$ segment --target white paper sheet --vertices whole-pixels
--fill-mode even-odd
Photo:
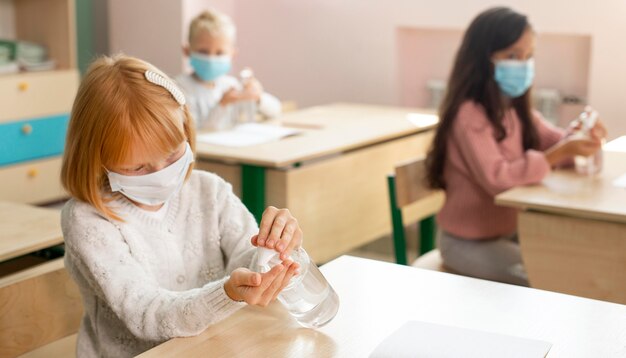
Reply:
[[[603,146],[603,150],[605,151],[612,152],[626,152],[626,136],[622,136],[620,137],[615,139],[608,143],[607,143]]]
[[[493,333],[417,321],[408,321],[402,326],[377,346],[370,358],[461,358],[544,358],[553,344],[543,341]]]
[[[624,174],[619,177],[613,180],[612,184],[616,187],[621,188],[626,188],[626,174]]]
[[[197,135],[197,141],[203,143],[234,147],[241,147],[255,145],[273,141],[301,133],[297,129],[265,124],[248,123],[237,126],[231,130],[201,134]]]

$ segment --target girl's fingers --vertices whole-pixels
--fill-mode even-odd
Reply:
[[[258,243],[258,235],[254,235],[251,239],[251,242],[253,246],[259,246]]]
[[[293,239],[294,235],[299,228],[297,220],[294,218],[289,218],[284,228],[279,239],[275,245],[276,251],[283,252],[290,244]]]
[[[291,239],[286,246],[286,247],[281,253],[280,257],[282,260],[286,260],[294,249],[297,248],[301,247],[303,238],[303,234],[301,229],[298,227],[295,231]]]
[[[270,284],[262,293],[259,301],[261,305],[265,306],[270,303],[274,296],[274,295],[280,288],[285,275],[288,270],[283,270],[276,276],[275,276],[273,280]]]
[[[291,218],[290,212],[286,209],[281,209],[274,219],[271,229],[270,233],[265,243],[265,246],[273,250],[278,243],[283,232],[288,222]]]
[[[261,279],[260,274],[256,273],[244,268],[241,268],[236,270],[231,274],[231,278],[233,281],[234,286],[238,287],[241,286],[257,286],[261,283]]]
[[[261,274],[262,278],[262,282],[261,283],[258,287],[260,295],[268,289],[268,288],[279,275],[283,272],[285,268],[284,265],[280,264],[272,268],[271,270],[264,274]]]
[[[270,231],[275,220],[275,218],[278,213],[278,209],[272,206],[268,206],[265,210],[262,215],[261,224],[260,222],[259,228],[258,241],[258,245],[265,246],[266,240],[270,233]]]
[[[299,267],[297,263],[292,263],[287,270],[279,288],[274,294],[272,298],[272,301],[276,299],[277,297],[289,283],[290,281],[294,276],[298,267]]]
[[[255,287],[262,283],[262,279],[259,273],[252,273],[247,277],[247,281],[246,285],[249,286]]]

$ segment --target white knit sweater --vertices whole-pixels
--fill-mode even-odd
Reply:
[[[249,267],[255,251],[249,239],[259,231],[254,218],[232,191],[231,186],[216,175],[200,171],[194,171],[180,193],[171,198],[164,220],[158,221],[125,199],[119,199],[112,203],[127,222],[122,223],[107,220],[90,205],[74,200],[67,202],[62,213],[62,226],[66,248],[65,265],[81,290],[85,311],[78,337],[77,351],[78,357],[127,357],[136,355],[171,338],[198,335],[210,325],[226,317],[245,304],[232,301],[225,293],[223,285],[232,270],[239,267]]]

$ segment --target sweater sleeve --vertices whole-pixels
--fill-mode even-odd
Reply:
[[[258,226],[253,216],[237,196],[233,193],[231,185],[220,178],[219,182],[218,197],[217,201],[219,206],[219,228],[221,236],[221,245],[225,258],[226,268],[226,272],[229,273],[235,269],[241,267],[251,268],[256,249],[251,245],[251,237],[258,233]]]
[[[492,196],[496,195],[515,186],[532,184],[540,182],[550,171],[550,166],[542,151],[530,150],[525,151],[521,157],[511,160],[507,159],[501,151],[495,136],[493,128],[481,111],[474,109],[466,110],[460,111],[452,132],[452,138],[458,146],[461,154],[466,163],[472,175],[483,189]]]
[[[62,216],[62,225],[66,248],[66,263],[72,275],[81,275],[79,282],[88,282],[88,287],[81,288],[90,291],[106,303],[135,337],[147,340],[165,340],[170,338],[197,335],[208,327],[231,314],[244,305],[230,299],[225,292],[223,286],[228,277],[208,283],[202,287],[184,291],[172,291],[161,287],[152,275],[145,271],[133,256],[120,231],[116,225],[101,217],[90,207],[86,210],[87,204],[73,204],[65,207]]]
[[[261,96],[259,106],[259,111],[264,117],[268,118],[272,118],[276,117],[281,114],[282,110],[282,105],[278,98],[268,93],[264,92]]]

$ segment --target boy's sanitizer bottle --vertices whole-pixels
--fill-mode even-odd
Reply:
[[[246,101],[240,103],[240,122],[249,123],[255,122],[257,110],[257,105],[256,101]],[[247,82],[254,77],[253,71],[247,67],[240,72],[240,79],[241,83],[245,86]]]
[[[584,138],[591,138],[591,132],[597,121],[598,117],[598,113],[590,107],[586,107],[584,111],[579,116],[579,117],[572,122],[571,127],[574,128],[574,132],[573,137]],[[576,171],[581,174],[592,175],[599,173],[601,171],[603,159],[602,154],[602,148],[593,155],[585,157],[586,156],[575,156],[574,160],[575,162]]]
[[[292,278],[288,285],[278,294],[278,299],[301,325],[310,328],[320,327],[331,321],[337,313],[339,306],[339,299],[336,293],[303,248],[292,251],[290,259],[300,265],[300,273]],[[273,267],[281,263],[278,252],[259,246],[257,254],[257,260],[254,269],[258,272],[263,273],[267,272]]]

